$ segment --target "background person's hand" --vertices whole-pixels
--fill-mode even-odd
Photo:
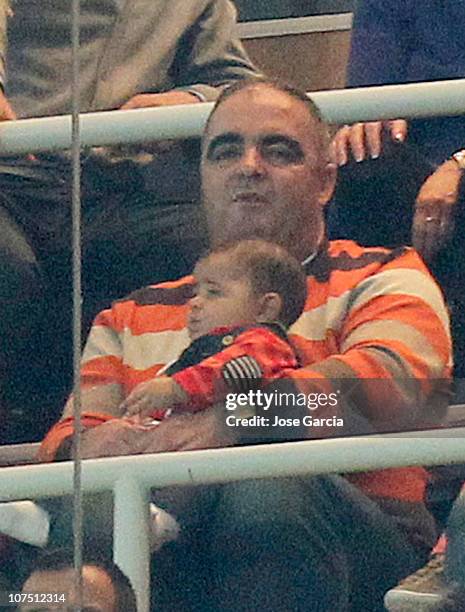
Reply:
[[[2,90],[0,88],[0,122],[16,120],[17,117],[7,98]],[[29,161],[35,161],[36,157],[32,154],[27,154],[26,157]]]
[[[381,154],[382,150],[383,136],[388,135],[393,141],[400,142],[404,142],[407,136],[407,121],[400,119],[395,120],[359,123],[351,125],[346,125],[339,129],[334,137],[330,147],[330,160],[339,166],[343,166],[349,162],[351,155],[358,163],[367,158],[377,159]]]
[[[138,94],[134,96],[124,104],[121,106],[121,110],[139,109],[144,108],[167,106],[172,106],[186,104],[191,104],[200,102],[199,98],[195,95],[186,91],[178,91],[174,90],[163,93],[159,93],[149,94],[151,93]]]
[[[445,245],[452,235],[454,228],[454,209],[458,199],[459,189],[462,172],[454,160],[448,160],[439,166],[435,172],[429,176],[421,188],[416,199],[412,230],[412,243],[415,249],[421,254],[425,261],[430,262]]]

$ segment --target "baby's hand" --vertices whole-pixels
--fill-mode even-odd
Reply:
[[[139,384],[128,396],[121,406],[125,413],[125,416],[139,415],[141,417],[146,416],[158,408],[162,408],[160,399],[160,386],[157,382],[162,379],[154,379]]]
[[[124,412],[126,417],[137,415],[141,417],[147,416],[155,410],[162,410],[170,408],[177,403],[184,400],[184,393],[179,385],[178,385],[169,377],[163,376],[141,383],[133,390],[122,404],[121,407]]]

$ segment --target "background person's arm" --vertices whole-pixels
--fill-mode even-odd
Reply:
[[[10,2],[7,0],[2,0],[0,3],[0,121],[13,120],[17,118],[5,94],[6,68],[6,58],[7,42],[8,38],[7,34],[8,20],[11,16]]]
[[[248,57],[236,33],[236,10],[230,0],[210,0],[199,19],[179,41],[177,54],[170,70],[172,76],[177,85],[173,90],[161,93],[141,93],[128,100],[121,108],[129,109],[193,103],[201,101],[212,101],[216,99],[222,87],[241,79],[251,78],[260,74]]]

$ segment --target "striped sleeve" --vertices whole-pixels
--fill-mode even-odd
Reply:
[[[338,393],[341,399],[338,409],[342,417],[345,410],[355,409],[379,429],[388,430],[427,422],[439,416],[449,400],[448,389],[451,366],[451,345],[448,314],[440,290],[415,252],[410,249],[387,261],[351,287],[338,294],[339,311],[334,318],[341,322],[336,332],[339,351],[293,374],[299,389],[307,393],[317,390]],[[346,279],[352,271],[345,271],[339,276]]]
[[[109,309],[98,314],[91,329],[83,353],[81,364],[81,401],[83,410],[91,412],[97,411],[115,416],[119,415],[119,407],[125,396],[124,387],[124,373],[121,342],[120,337],[113,324],[113,311]],[[62,418],[69,417],[73,412],[73,395],[71,395],[65,405]]]
[[[120,336],[114,318],[114,313],[112,309],[107,309],[98,314],[94,322],[88,337],[83,353],[81,365],[81,382],[83,389],[109,383],[122,385],[124,380],[123,349]]]

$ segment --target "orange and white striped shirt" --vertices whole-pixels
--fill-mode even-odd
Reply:
[[[405,248],[392,251],[384,248],[363,248],[350,241],[327,242],[315,259],[305,266],[308,277],[308,297],[303,314],[290,329],[290,337],[304,366],[291,373],[299,391],[308,394],[337,392],[342,399],[338,407],[320,407],[315,417],[344,416],[354,409],[377,430],[391,430],[427,421],[448,404],[446,391],[451,369],[451,345],[448,314],[439,288],[414,250]],[[119,404],[136,385],[151,378],[165,365],[178,357],[189,344],[186,317],[193,284],[192,276],[145,288],[114,304],[96,317],[83,354],[82,375],[84,410],[91,411],[99,391]],[[426,474],[421,467],[350,476],[350,479],[372,494],[391,496],[412,501],[420,500],[423,494]],[[323,425],[314,429],[314,437],[338,435],[334,428]]]

